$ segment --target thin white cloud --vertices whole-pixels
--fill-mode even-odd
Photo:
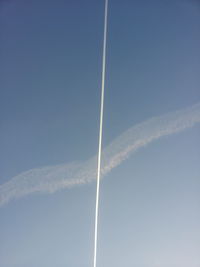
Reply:
[[[129,156],[140,148],[145,146],[153,141],[165,136],[180,132],[187,128],[193,127],[195,124],[200,122],[200,103],[199,103],[188,108],[157,117],[152,118],[144,122],[130,128],[118,137],[109,145],[103,149],[101,175],[102,177],[108,173],[114,168],[120,164],[129,157]],[[52,193],[60,189],[67,188],[77,185],[88,183],[96,179],[96,155],[90,159],[84,162],[57,165],[28,170],[12,178],[7,182],[1,185],[0,186],[0,206],[1,206],[13,199],[19,198],[32,193],[39,192],[43,192]]]

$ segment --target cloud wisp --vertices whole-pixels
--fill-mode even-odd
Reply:
[[[105,176],[109,172],[120,164],[140,148],[145,146],[161,137],[177,133],[191,127],[200,122],[200,103],[199,103],[188,108],[166,114],[161,116],[155,117],[134,126],[130,128],[119,136],[102,151],[102,158],[101,177]],[[38,192],[43,193],[52,193],[60,189],[68,188],[74,186],[89,183],[96,179],[96,173],[97,157],[95,156],[84,162],[73,162],[69,164],[64,164],[52,166],[47,166],[26,171],[12,178],[7,182],[0,185],[0,207],[13,199],[19,198],[29,194]]]

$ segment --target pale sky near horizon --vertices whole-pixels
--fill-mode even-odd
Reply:
[[[85,161],[97,153],[101,68],[104,1],[78,0],[5,0],[0,2],[0,69],[1,73],[0,86],[0,181],[1,185],[20,173],[30,169],[77,161]],[[97,267],[200,267],[200,211],[200,163],[200,125],[177,134],[160,139],[140,150],[106,176],[101,182],[99,237]],[[200,2],[193,0],[147,0],[127,1],[109,0],[107,67],[106,77],[103,146],[107,146],[111,141],[129,128],[150,118],[188,107],[200,102],[200,33]],[[92,266],[94,225],[95,182],[89,184],[59,191],[52,194],[34,194],[12,201],[0,208],[0,267],[81,267]]]

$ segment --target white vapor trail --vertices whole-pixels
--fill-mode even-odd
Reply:
[[[102,158],[101,177],[104,176],[129,157],[132,153],[145,146],[153,141],[165,136],[180,132],[187,128],[189,128],[200,122],[200,103],[199,103],[188,108],[184,109],[161,116],[154,117],[142,123],[136,125],[130,128],[118,137],[102,151]],[[89,183],[96,179],[96,167],[97,157],[95,156],[84,162],[76,162],[69,164],[64,164],[32,169],[24,172],[12,178],[7,182],[0,185],[0,206],[1,206],[13,199],[19,198],[32,193],[39,192],[43,192],[52,193],[60,189],[67,188],[77,185]]]
[[[104,104],[104,98],[105,84],[106,64],[106,57],[107,37],[107,27],[108,7],[108,0],[105,0],[104,24],[104,26],[103,45],[102,64],[102,71],[101,92],[101,105],[100,112],[99,133],[99,144],[98,148],[97,167],[97,176],[96,193],[95,212],[94,233],[94,249],[93,266],[96,267],[97,261],[97,249],[98,229],[98,225],[99,207],[99,203],[100,183],[101,169],[102,159],[101,161],[102,155],[102,140],[103,124]]]

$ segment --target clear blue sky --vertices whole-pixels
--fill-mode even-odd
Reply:
[[[97,153],[101,70],[104,1],[78,0],[5,0],[0,2],[0,128],[0,185],[22,172],[30,169],[77,161],[84,161]],[[143,148],[106,176],[101,185],[99,236],[98,255],[98,267],[200,267],[200,230],[200,176],[200,126],[196,126],[174,135],[163,138]],[[143,0],[129,1],[109,0],[107,64],[103,143],[104,147],[130,127],[154,116],[188,107],[200,101],[200,3],[196,0]],[[53,194],[34,194],[12,201],[0,208],[0,267],[84,267],[92,265],[94,218],[95,183],[58,191]]]

